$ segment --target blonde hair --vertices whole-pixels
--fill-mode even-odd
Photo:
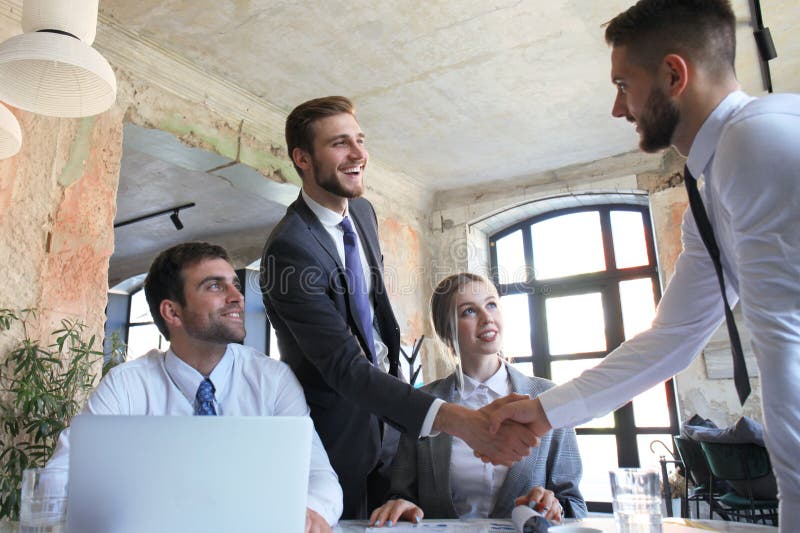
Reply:
[[[430,306],[432,327],[437,336],[447,349],[459,383],[460,388],[463,384],[463,374],[461,369],[457,327],[458,311],[456,307],[456,295],[463,291],[465,286],[472,283],[482,283],[497,292],[495,285],[484,276],[468,272],[462,272],[445,277],[436,287],[431,297]]]

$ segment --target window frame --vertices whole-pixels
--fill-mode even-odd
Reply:
[[[657,305],[661,297],[658,266],[650,211],[646,205],[611,203],[558,209],[527,218],[489,235],[490,274],[501,296],[513,294],[527,293],[529,308],[531,356],[513,358],[513,363],[531,362],[535,376],[551,379],[551,366],[552,362],[603,358],[625,341],[619,286],[619,282],[650,277],[653,288],[654,304]],[[604,271],[580,274],[543,280],[534,279],[532,226],[542,221],[580,212],[598,212],[606,267]],[[603,304],[607,350],[603,351],[553,356],[549,353],[545,307],[548,297],[600,292]],[[664,383],[670,425],[666,426],[636,426],[632,401],[614,411],[615,428],[576,428],[577,435],[614,435],[617,443],[618,467],[640,467],[637,435],[677,434],[679,430],[675,385],[672,378]],[[648,263],[643,266],[617,268],[611,223],[611,211],[628,211],[640,213],[644,229]],[[497,254],[497,241],[519,230],[522,234],[527,279],[523,282],[500,284]],[[591,511],[611,512],[611,502],[587,502]]]

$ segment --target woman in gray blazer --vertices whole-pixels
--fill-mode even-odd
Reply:
[[[586,515],[586,506],[578,487],[583,469],[573,429],[557,429],[542,437],[539,448],[533,448],[529,456],[510,467],[483,463],[462,440],[445,434],[419,440],[403,436],[393,464],[390,499],[371,514],[370,521],[373,526],[391,526],[400,520],[419,521],[424,516],[431,518],[509,518],[514,505],[531,505],[551,521],[560,522],[562,517],[582,517]],[[555,385],[547,379],[524,376],[502,359],[502,318],[497,290],[486,278],[470,273],[461,273],[447,277],[437,287],[430,302],[434,329],[455,358],[456,370],[446,378],[428,384],[423,389],[448,402],[455,402],[476,409],[511,393],[535,396]]]

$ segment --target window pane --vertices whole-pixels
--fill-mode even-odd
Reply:
[[[655,313],[655,304],[652,279],[648,277],[620,282],[619,287],[623,319],[625,338],[628,339],[645,330],[651,326]]]
[[[670,424],[668,407],[666,393],[666,387],[664,383],[661,383],[637,396],[633,399],[634,417],[636,426],[641,427],[668,427]]]
[[[530,317],[527,294],[517,294],[502,296],[500,300],[503,314],[503,353],[509,357],[530,357],[532,353],[530,338]]]
[[[129,323],[148,322],[152,322],[152,318],[150,312],[146,299],[144,290],[139,290],[131,295],[131,303],[129,319]]]
[[[512,362],[511,366],[526,376],[533,377],[534,375],[533,363],[529,361],[524,362]]]
[[[554,297],[546,299],[546,318],[550,355],[557,355],[605,351],[607,347],[605,336],[604,314],[601,293],[590,293],[578,295],[561,297]]]
[[[649,262],[647,252],[644,227],[641,213],[637,211],[612,211],[610,215],[616,264],[618,269],[645,265]]]
[[[535,278],[541,280],[606,270],[599,213],[595,211],[570,214],[548,219],[533,225],[531,229]]]
[[[561,384],[579,376],[582,372],[599,364],[602,358],[587,359],[566,361],[555,361],[551,363],[551,372],[552,380],[557,384]],[[585,428],[611,428],[615,427],[615,423],[613,411],[599,418],[594,419],[578,427]]]
[[[160,333],[154,324],[146,324],[148,325],[134,326],[130,327],[128,331],[127,360],[131,360],[139,357],[145,354],[152,349],[158,349],[164,351],[168,349],[169,343]]]
[[[650,451],[651,443],[657,440],[663,442],[672,452],[672,436],[668,434],[648,434],[644,435],[637,435],[637,446],[641,468],[653,468],[660,472],[660,465],[659,460],[662,456],[669,460],[673,458],[664,447],[657,443],[653,444],[653,452]]]
[[[522,230],[518,230],[496,241],[497,263],[499,284],[523,282],[527,280],[525,264]]]
[[[577,439],[582,461],[583,473],[579,488],[585,500],[600,502],[611,501],[611,495],[609,475],[610,470],[617,468],[618,463],[616,438],[612,435],[578,435]]]

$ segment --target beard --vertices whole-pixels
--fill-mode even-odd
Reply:
[[[242,343],[245,336],[244,326],[238,327],[223,323],[213,318],[208,324],[201,325],[192,316],[192,320],[188,320],[184,319],[184,327],[188,336],[203,341],[221,344],[236,343]]]
[[[644,110],[636,122],[640,130],[640,149],[645,152],[652,153],[669,147],[672,143],[672,139],[680,117],[680,113],[678,109],[667,97],[661,89],[653,88],[648,97]]]
[[[314,178],[318,186],[328,192],[337,196],[349,199],[358,198],[363,194],[363,176],[362,181],[359,185],[348,188],[338,177],[335,169],[329,173],[325,173],[323,169],[322,170],[315,159],[313,163]]]

